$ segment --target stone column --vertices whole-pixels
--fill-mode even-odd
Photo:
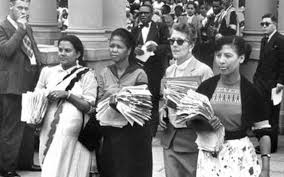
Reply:
[[[103,2],[104,0],[86,0],[82,1],[76,0],[69,0],[68,2],[69,18],[68,16],[69,22],[69,26],[65,33],[72,34],[78,36],[82,41],[86,50],[85,55],[85,59],[87,62],[88,66],[94,67],[96,71],[100,71],[104,65],[109,63],[110,59],[108,48],[108,39],[105,28],[104,29],[103,14],[104,9]],[[113,13],[111,14],[114,16],[117,14]]]
[[[283,10],[284,6],[284,0],[279,0],[278,9],[278,31],[282,34],[284,35],[284,16],[283,16],[284,14]],[[279,122],[280,134],[284,135],[284,103],[283,98],[284,100],[284,96],[283,94],[282,101],[280,111]]]
[[[83,42],[85,46],[85,47],[92,48],[106,47],[107,36],[106,38],[105,35],[105,30],[103,26],[103,0],[84,0],[84,2],[74,0],[70,0],[68,1],[69,13],[69,26],[66,32],[69,34],[74,34],[78,36]]]
[[[125,12],[126,6],[126,1],[124,0],[104,0],[103,3],[103,10],[104,8],[103,15],[103,24],[106,30],[108,31],[112,31],[117,28],[121,27],[125,28],[126,26],[126,10]]]
[[[279,0],[278,11],[278,31],[282,34],[284,34],[284,10],[283,12],[284,6],[284,0]]]
[[[247,64],[241,67],[241,71],[247,78],[251,80],[256,68],[259,57],[260,43],[261,39],[263,36],[263,32],[261,26],[260,27],[261,18],[264,14],[269,13],[275,13],[276,11],[276,6],[277,4],[275,0],[271,1],[272,0],[246,0],[245,13],[245,28],[243,34],[244,34],[244,38],[252,47],[252,52],[250,58],[250,59]]]
[[[0,0],[0,20],[4,19],[7,15],[9,10],[9,1],[7,0]]]
[[[36,41],[41,44],[51,44],[53,45],[55,40],[57,40],[60,36],[60,32],[58,28],[57,18],[56,1],[57,0],[33,0],[31,1],[30,12],[30,24],[32,25]]]
[[[233,0],[233,8],[234,6],[237,10],[239,7],[239,0]]]

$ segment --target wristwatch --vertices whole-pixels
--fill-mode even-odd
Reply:
[[[261,157],[264,157],[271,158],[271,154],[262,154]]]

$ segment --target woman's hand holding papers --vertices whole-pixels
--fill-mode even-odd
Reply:
[[[218,130],[222,125],[222,124],[219,118],[215,116],[213,118],[209,120],[209,123],[214,130]]]
[[[160,118],[160,119],[159,123],[162,129],[166,129],[167,127],[168,119],[168,115],[167,108],[163,108],[165,107],[161,108],[159,112]]]
[[[190,119],[189,118],[186,122],[187,127],[191,127],[192,128],[196,131],[198,132],[203,131],[213,131],[213,129],[211,125],[208,120],[209,119],[207,119],[203,116],[200,114],[199,114],[195,116]]]
[[[117,102],[116,95],[111,95],[109,99],[109,106],[118,112],[119,112],[116,106],[117,106]]]

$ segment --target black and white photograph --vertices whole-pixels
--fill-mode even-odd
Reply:
[[[0,177],[284,177],[284,4],[284,0],[0,0]]]

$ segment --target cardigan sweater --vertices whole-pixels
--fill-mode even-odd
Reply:
[[[268,120],[268,113],[266,105],[265,107],[265,102],[263,98],[257,90],[245,77],[241,76],[240,86],[241,100],[241,108],[242,112],[241,119],[241,128],[239,131],[233,132],[226,131],[225,134],[225,139],[236,139],[241,138],[246,136],[246,134],[247,130],[251,128],[253,125],[253,123],[259,122],[261,121]],[[217,86],[218,82],[220,79],[220,75],[217,75],[201,83],[197,90],[196,91],[207,96],[210,100]],[[270,134],[270,129],[266,128],[265,128],[260,131],[255,131],[257,137]]]

